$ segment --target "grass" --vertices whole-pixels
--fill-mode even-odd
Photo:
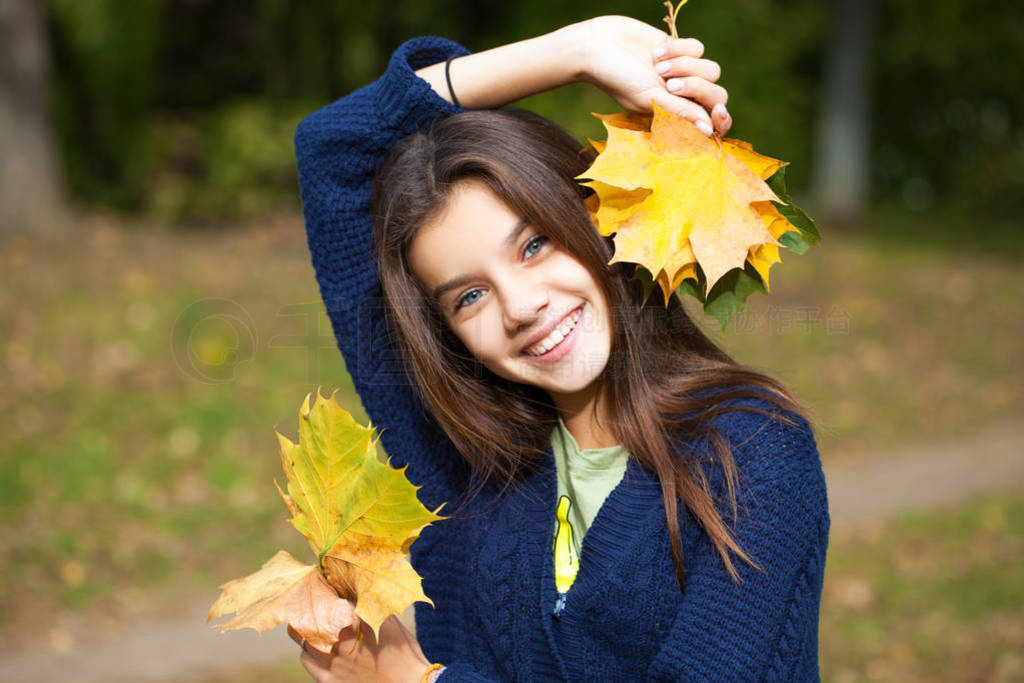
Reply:
[[[866,532],[834,535],[830,545],[821,612],[820,650],[823,680],[838,681],[1007,681],[1024,679],[1024,563],[1024,494],[988,495],[956,510],[909,513]]]
[[[826,231],[822,243],[801,256],[783,253],[783,263],[772,268],[770,296],[752,295],[746,310],[735,319],[724,334],[705,320],[705,329],[736,358],[775,375],[794,391],[817,418],[819,447],[825,460],[849,459],[922,440],[934,441],[971,435],[983,424],[1018,418],[1024,391],[1024,370],[1015,359],[1024,327],[1024,319],[1014,313],[1024,288],[1024,274],[1011,258],[979,250],[958,251],[939,243],[885,240],[883,226],[859,237]],[[882,213],[879,220],[907,221],[909,217]],[[896,234],[903,226],[892,223],[887,230]]]
[[[73,608],[116,595],[121,586],[157,588],[180,582],[205,589],[258,566],[279,548],[308,553],[284,522],[285,511],[272,485],[280,469],[274,427],[294,439],[300,399],[319,385],[341,388],[343,404],[361,416],[317,293],[300,223],[290,220],[245,231],[226,230],[217,234],[169,233],[145,226],[129,227],[94,216],[66,243],[52,246],[16,238],[5,243],[0,257],[11,284],[0,295],[0,351],[8,389],[0,394],[0,415],[7,430],[0,465],[0,553],[5,570],[0,577],[0,601],[12,606],[0,620],[0,628],[9,628],[22,611]]]
[[[281,547],[304,557],[302,540],[289,527],[271,481],[280,474],[274,427],[294,439],[298,405],[314,387],[340,388],[342,403],[362,418],[320,302],[300,221],[286,216],[251,226],[182,233],[95,215],[82,217],[76,234],[56,244],[9,237],[0,246],[0,266],[8,285],[0,290],[0,413],[5,437],[0,456],[0,589],[0,633],[14,633],[25,616],[108,604],[131,586],[133,602],[172,589],[215,595],[214,585],[253,570]],[[984,424],[1016,415],[1024,393],[1024,371],[1014,359],[1024,324],[1014,312],[1024,275],[1009,256],[846,237],[826,231],[824,244],[773,269],[771,297],[753,297],[748,311],[719,339],[738,359],[769,370],[787,383],[819,416],[819,440],[824,460],[861,457],[902,443],[968,435]]]

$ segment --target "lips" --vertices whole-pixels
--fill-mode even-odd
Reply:
[[[582,305],[569,312],[569,313],[555,324],[549,326],[537,333],[523,350],[524,354],[534,357],[542,356],[556,347],[569,335],[579,322],[582,314]]]

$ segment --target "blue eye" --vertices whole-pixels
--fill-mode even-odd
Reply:
[[[524,248],[524,253],[528,256],[532,256],[539,252],[543,245],[547,242],[547,238],[543,236],[536,236],[527,242]]]
[[[482,296],[482,290],[478,289],[475,289],[468,292],[457,300],[455,308],[457,311],[464,306],[474,303]]]

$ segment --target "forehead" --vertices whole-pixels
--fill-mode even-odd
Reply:
[[[519,216],[484,185],[474,182],[464,182],[454,190],[446,207],[439,215],[419,229],[409,248],[408,261],[413,274],[427,292],[453,277],[475,274],[484,270],[488,264],[503,253],[506,247],[505,240],[521,220]]]

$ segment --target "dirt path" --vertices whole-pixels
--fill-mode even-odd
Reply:
[[[269,666],[297,655],[295,646],[280,628],[259,636],[250,630],[221,635],[204,624],[211,596],[206,596],[185,609],[180,619],[158,623],[126,624],[119,635],[101,637],[82,634],[71,655],[57,654],[52,648],[0,652],[0,681],[30,683],[59,680],[72,682],[165,681],[195,681],[230,669]],[[826,467],[833,529],[838,531],[886,518],[904,509],[954,505],[987,491],[1017,488],[1024,482],[1024,416],[1017,420],[993,427],[972,439],[951,443],[905,449],[856,465]]]
[[[938,507],[960,503],[988,491],[1013,489],[1024,483],[1024,415],[1015,420],[991,427],[981,434],[968,440],[908,448],[884,457],[875,457],[860,464],[825,468],[833,529],[887,518],[905,509]]]

